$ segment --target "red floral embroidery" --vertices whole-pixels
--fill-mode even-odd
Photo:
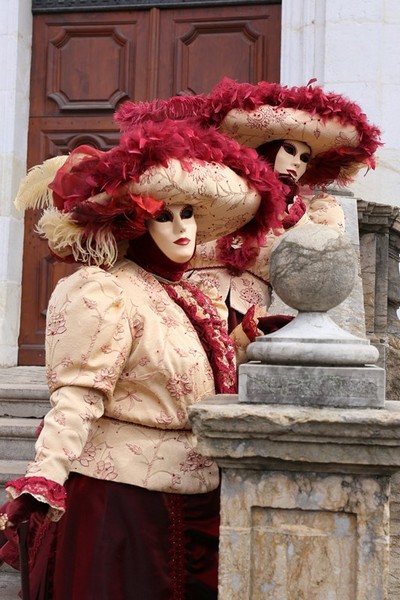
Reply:
[[[93,309],[97,308],[98,305],[97,302],[91,299],[84,297],[83,300],[88,309]]]
[[[159,414],[161,415],[156,419],[157,421],[160,425],[165,424],[163,425],[168,425],[172,423],[174,419],[173,416],[167,414],[167,413],[163,411]]]
[[[46,379],[47,377],[48,386],[50,389],[50,390],[54,388],[56,384],[57,380],[57,376],[54,369],[48,368],[46,372]]]
[[[99,373],[95,375],[94,382],[97,383],[101,383],[102,389],[108,390],[112,389],[113,385],[115,384],[116,376],[115,370],[112,368],[103,368]]]
[[[83,450],[82,454],[79,458],[79,463],[83,466],[87,467],[95,459],[96,451],[96,447],[91,443],[87,443]]]
[[[181,375],[177,374],[170,378],[166,385],[168,392],[174,397],[178,399],[182,397],[191,393],[193,389],[188,377],[186,374]]]
[[[72,462],[78,458],[78,456],[73,452],[67,448],[63,448],[63,451],[64,453],[67,457],[70,462]]]
[[[89,390],[88,393],[83,396],[84,401],[88,404],[91,405],[97,404],[98,403],[100,398],[99,397],[98,393],[95,392],[91,390]]]
[[[127,446],[131,452],[132,451],[135,455],[139,455],[143,454],[143,452],[139,445],[133,444],[128,443]]]
[[[257,292],[254,288],[250,287],[247,281],[244,281],[244,285],[248,287],[242,288],[239,295],[241,299],[250,304],[258,305],[262,305],[263,301],[261,294]]]
[[[64,357],[64,358],[61,363],[64,368],[67,368],[73,365],[73,363],[70,357]]]
[[[107,461],[100,461],[97,463],[96,474],[97,475],[98,475],[100,479],[109,480],[113,480],[117,478],[117,473],[115,470],[114,466],[111,462]]]
[[[62,411],[56,410],[55,409],[54,415],[54,419],[59,425],[64,426],[66,422],[65,415]]]
[[[179,324],[176,319],[170,316],[168,317],[162,317],[162,321],[164,325],[169,328],[174,328],[178,326]]]

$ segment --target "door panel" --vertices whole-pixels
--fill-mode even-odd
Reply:
[[[44,341],[46,309],[50,295],[59,279],[72,273],[75,267],[57,261],[49,251],[48,244],[35,233],[35,227],[38,219],[39,211],[28,210],[25,215],[25,229],[22,283],[21,322],[19,345],[19,365],[44,365]],[[31,117],[28,144],[28,165],[35,165],[52,156],[67,154],[75,147],[82,144],[88,144],[102,150],[107,150],[118,143],[119,135],[111,116],[72,117],[65,119],[54,117],[43,118]]]
[[[68,153],[78,145],[88,144],[105,151],[118,143],[119,132],[113,121],[113,113],[119,104],[128,99],[136,101],[150,100],[156,97],[168,97],[185,90],[207,94],[223,76],[254,83],[262,79],[279,82],[280,32],[280,4],[168,9],[157,8],[108,12],[60,13],[34,15],[31,84],[31,100],[28,145],[28,168],[53,156]],[[44,365],[44,331],[48,299],[58,280],[72,272],[75,267],[57,262],[48,249],[47,244],[34,232],[38,211],[28,211],[25,218],[25,232],[22,285],[21,328],[19,343],[19,365]]]
[[[79,114],[83,111],[98,111],[112,113],[120,101],[130,98],[145,99],[147,92],[145,85],[148,50],[147,46],[149,17],[146,11],[108,13],[77,13],[42,15],[34,17],[31,92],[31,116],[47,116],[71,113]]]
[[[225,76],[241,81],[256,82],[262,80],[279,81],[280,47],[280,6],[276,5],[223,7],[214,10],[194,9],[185,11],[181,9],[163,11],[160,16],[160,30],[164,33],[160,39],[159,56],[160,70],[157,91],[157,97],[168,97],[188,88],[195,93],[207,93]]]
[[[77,146],[83,144],[88,144],[102,150],[107,150],[118,143],[119,132],[113,121],[112,115],[108,116],[71,117],[67,119],[62,119],[55,117],[40,118],[31,116],[28,142],[29,150],[28,159],[30,165],[37,164],[50,157],[68,153]]]
[[[58,280],[70,274],[73,270],[71,266],[56,261],[49,251],[47,244],[44,240],[40,240],[34,230],[38,216],[38,211],[30,210],[25,213],[25,230],[22,299],[21,329],[19,343],[19,365],[43,365],[45,360],[44,343],[46,316],[46,310],[49,297]]]

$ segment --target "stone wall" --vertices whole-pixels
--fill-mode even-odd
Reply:
[[[358,200],[358,208],[361,270],[364,293],[364,305],[367,337],[380,349],[380,364],[386,368],[387,376],[387,384],[386,399],[391,400],[400,400],[400,321],[398,315],[398,311],[400,304],[400,283],[399,264],[400,242],[400,208]]]
[[[388,206],[358,200],[358,207],[360,246],[360,256],[364,293],[364,302],[367,337],[380,349],[380,363],[386,370],[386,399],[400,401],[400,323],[398,313],[400,302],[400,282],[399,265],[400,243],[400,209]],[[390,531],[391,539],[388,600],[400,600],[400,472],[392,478],[390,500]]]
[[[8,2],[0,0],[0,4],[3,9],[0,21],[0,51],[3,58],[2,67],[2,77],[0,83],[0,154],[0,366],[13,366],[17,364],[20,309],[23,240],[24,228],[22,215],[18,214],[13,204],[20,180],[26,173],[27,138],[29,110],[29,88],[32,32],[32,17],[30,9],[30,2],[19,0]]]
[[[281,82],[287,85],[304,85],[314,77],[326,90],[342,93],[359,104],[370,120],[381,128],[384,146],[378,152],[379,160],[377,168],[369,171],[366,177],[358,176],[350,188],[354,195],[369,201],[400,206],[400,197],[397,192],[400,172],[400,121],[394,117],[400,91],[400,66],[399,53],[392,50],[397,47],[400,30],[400,2],[393,0],[282,0],[282,27]]]

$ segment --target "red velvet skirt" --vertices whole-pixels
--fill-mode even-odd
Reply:
[[[39,524],[32,528],[31,600],[217,600],[219,510],[219,490],[204,494],[185,495],[156,492],[125,484],[94,479],[73,473],[67,483],[67,512],[58,523]]]

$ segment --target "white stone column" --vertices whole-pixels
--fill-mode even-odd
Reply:
[[[0,366],[13,366],[17,364],[20,311],[23,240],[23,217],[14,209],[13,202],[20,180],[26,173],[27,139],[29,112],[30,67],[31,59],[32,24],[31,4],[30,0],[0,0],[0,52],[2,64],[0,86],[0,267]]]
[[[319,86],[324,84],[325,68],[325,48],[326,44],[325,19],[325,0],[282,0],[281,63],[281,83],[287,85],[306,85],[310,79],[317,78]]]
[[[370,121],[381,128],[384,146],[378,153],[378,168],[366,177],[358,177],[356,182],[350,188],[354,194],[364,200],[391,205],[400,206],[400,199],[397,191],[400,169],[400,121],[394,114],[400,93],[400,56],[397,50],[400,33],[400,3],[396,0],[282,0],[282,27],[281,82],[287,85],[305,85],[313,77],[327,91],[341,93],[360,105]]]

